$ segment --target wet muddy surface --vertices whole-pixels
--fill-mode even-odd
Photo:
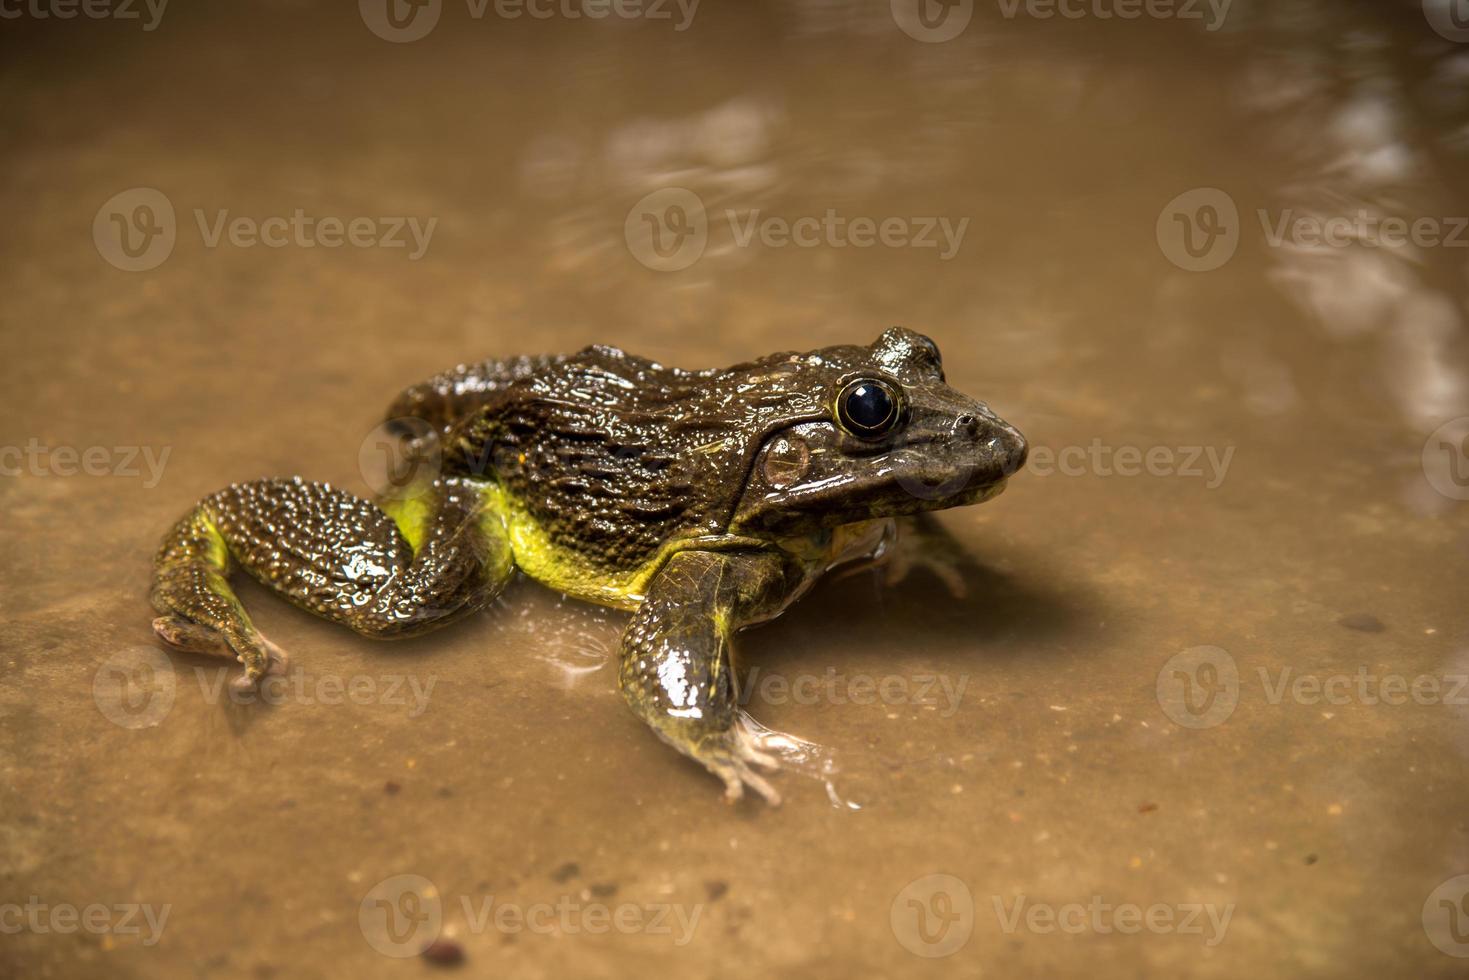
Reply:
[[[1,22],[6,235],[0,237],[0,514],[0,965],[26,977],[612,976],[678,970],[684,975],[1458,976],[1469,950],[1469,629],[1463,594],[1469,559],[1469,373],[1465,328],[1469,48],[1415,4],[1234,3],[1222,18],[1058,16],[981,3],[955,38],[898,4],[705,4],[684,16],[510,17],[445,0],[426,34],[423,20],[280,1],[167,8],[159,19],[21,17]],[[157,539],[196,499],[232,481],[295,473],[369,494],[381,412],[401,388],[461,361],[606,343],[691,369],[838,343],[867,343],[896,323],[936,339],[952,384],[987,401],[1031,439],[1031,463],[994,502],[941,515],[965,554],[946,570],[836,577],[739,644],[746,708],[757,723],[812,743],[778,780],[785,805],[724,804],[716,780],[658,743],[624,707],[615,686],[622,615],[517,582],[488,611],[423,639],[375,644],[238,584],[256,623],[294,656],[292,671],[247,704],[232,701],[222,661],[161,651],[152,637],[146,584]]]

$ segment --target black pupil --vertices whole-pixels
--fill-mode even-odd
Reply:
[[[872,383],[862,383],[849,392],[845,405],[847,417],[855,427],[865,430],[877,430],[888,422],[893,414],[894,407],[892,397],[883,387]]]

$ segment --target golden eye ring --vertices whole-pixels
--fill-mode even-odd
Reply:
[[[835,414],[838,424],[849,433],[862,439],[879,439],[891,433],[900,424],[902,416],[902,401],[898,392],[889,382],[875,378],[860,378],[847,383],[838,394],[835,405]]]

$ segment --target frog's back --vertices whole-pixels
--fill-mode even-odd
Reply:
[[[711,478],[707,456],[717,456],[730,425],[707,395],[715,371],[693,372],[669,367],[608,347],[594,346],[573,354],[520,358],[462,366],[405,392],[392,411],[426,420],[442,431],[444,472],[484,479],[489,502],[509,527],[518,565],[532,577],[576,596],[615,605],[632,605],[670,540],[713,532],[726,519],[734,481]]]
[[[394,400],[387,413],[389,423],[417,418],[444,433],[459,419],[477,412],[518,382],[553,368],[567,359],[566,355],[529,355],[509,358],[496,358],[470,364],[462,364],[406,389]],[[407,433],[409,426],[399,424],[398,429]]]

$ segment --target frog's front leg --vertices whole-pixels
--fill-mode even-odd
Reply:
[[[406,636],[436,627],[483,606],[500,591],[514,567],[499,515],[486,511],[480,489],[471,481],[441,479],[412,501],[396,502],[393,515],[343,490],[297,478],[237,484],[206,498],[168,534],[157,555],[151,600],[161,615],[153,625],[162,640],[183,650],[231,655],[245,665],[244,685],[254,684],[273,664],[284,662],[279,650],[258,632],[228,583],[234,565],[298,606],[372,637]]]
[[[799,574],[776,554],[688,551],[675,554],[655,577],[624,635],[619,680],[624,699],[661,739],[697,761],[725,782],[727,799],[738,800],[747,784],[775,806],[780,796],[751,766],[776,767],[775,760],[761,752],[753,736],[740,726],[731,652],[731,636],[742,626],[766,619],[778,612],[798,586]]]

